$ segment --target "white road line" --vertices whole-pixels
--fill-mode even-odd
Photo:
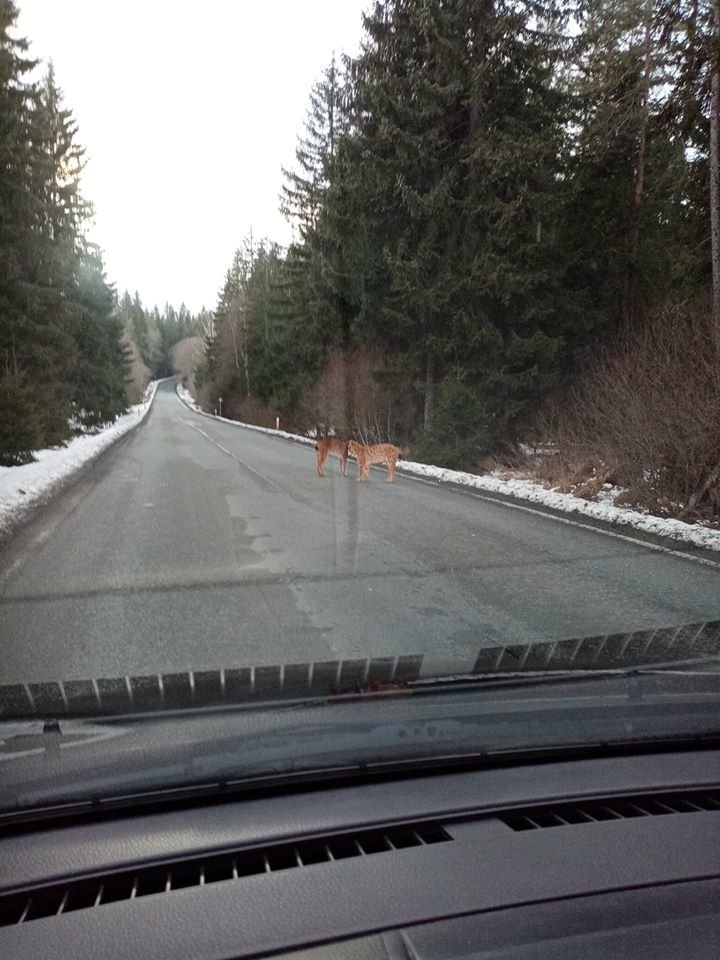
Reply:
[[[182,422],[202,435],[222,451],[255,475],[279,491],[282,490],[273,480],[267,477],[230,451],[210,436],[203,430],[194,424],[187,420],[183,419]]]
[[[17,558],[6,568],[2,571],[0,571],[0,583],[1,583],[9,579],[12,574],[20,567],[24,559],[22,556]]]
[[[698,556],[643,540],[594,525],[592,521],[583,523],[529,506],[477,493],[470,488],[459,487],[422,477],[400,470],[399,475],[413,481],[440,488],[449,488],[454,492],[467,495],[482,501],[510,509],[518,510],[545,519],[586,530],[651,550],[720,570],[720,561]],[[227,450],[188,420],[181,420],[208,438],[222,450],[263,479],[277,487],[273,481],[259,473]],[[275,437],[286,442],[286,438]],[[383,472],[381,467],[373,468]]]
[[[467,495],[479,500],[510,509],[522,511],[539,517],[593,532],[612,538],[617,539],[658,552],[712,567],[720,570],[720,561],[715,561],[711,559],[697,556],[657,544],[635,538],[629,535],[620,533],[597,526],[592,523],[583,523],[535,508],[477,493],[468,488],[451,487],[454,492]],[[421,477],[408,473],[401,473],[404,478],[436,487],[447,488],[447,484]]]

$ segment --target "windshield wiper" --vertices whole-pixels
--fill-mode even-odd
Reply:
[[[677,669],[678,664],[674,663],[670,666],[657,665],[650,667],[548,670],[530,671],[521,670],[486,673],[464,673],[441,675],[387,683],[354,684],[343,689],[335,689],[328,699],[363,697],[377,695],[408,694],[452,688],[483,687],[510,688],[545,684],[619,679],[620,680],[637,681],[645,677],[708,677],[713,675],[713,671],[703,670]]]
[[[686,677],[693,670],[707,673],[717,666],[720,647],[720,620],[576,639],[491,646],[484,644],[463,654],[444,655],[439,641],[437,654],[404,654],[341,660],[254,666],[239,666],[130,676],[0,683],[0,719],[46,719],[160,714],[218,708],[249,709],[327,701],[352,696],[399,694],[464,685],[501,687],[629,676],[641,677],[680,670]]]
[[[478,673],[417,679],[410,685],[417,687],[451,684],[459,682],[483,683],[508,682],[528,683],[572,679],[576,680],[610,678],[621,678],[651,676],[707,676],[709,671],[680,669],[674,663],[673,667],[656,666],[651,668],[645,667],[586,669],[575,669],[532,671],[507,671],[491,673]]]

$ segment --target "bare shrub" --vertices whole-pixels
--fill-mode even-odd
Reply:
[[[195,373],[204,356],[204,339],[200,336],[194,336],[181,339],[173,345],[170,351],[170,357],[173,371],[180,379],[183,385],[195,396],[197,392],[195,380]]]
[[[365,351],[348,351],[332,353],[298,413],[307,427],[315,430],[321,435],[333,434],[356,437],[366,443],[393,442],[406,442],[416,414],[417,400],[409,377],[388,367],[381,357]]]
[[[130,404],[136,404],[142,401],[145,389],[150,380],[152,375],[151,371],[144,361],[134,340],[126,335],[123,340],[123,345],[128,348],[131,363],[128,382],[126,386],[127,399]]]
[[[223,416],[243,422],[264,427],[276,427],[276,412],[254,397],[236,397],[230,396],[223,404],[222,410]],[[286,425],[282,420],[280,424],[281,429],[285,429]],[[217,408],[218,405],[216,401],[213,407]]]
[[[641,330],[619,338],[588,370],[565,404],[558,403],[545,409],[543,431],[558,447],[555,458],[542,457],[538,468],[546,474],[553,471],[548,461],[554,459],[555,474],[567,480],[575,463],[626,487],[623,503],[643,506],[661,514],[685,517],[720,516],[720,361],[715,350],[710,310],[703,304],[670,307]]]
[[[198,383],[198,373],[205,359],[205,341],[202,335],[183,338],[171,347],[170,355],[173,371],[183,385],[192,395],[201,408],[207,411],[211,411],[218,406],[217,399],[211,395],[210,385],[205,382]]]

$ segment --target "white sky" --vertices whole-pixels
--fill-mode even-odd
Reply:
[[[54,60],[57,81],[79,125],[79,142],[88,151],[82,191],[97,209],[91,237],[103,248],[108,278],[121,290],[138,290],[145,306],[186,303],[193,312],[204,305],[212,309],[234,250],[249,230],[286,244],[291,231],[277,210],[282,165],[293,165],[296,136],[300,132],[311,86],[335,52],[356,52],[361,34],[361,15],[369,0],[125,0],[15,0],[20,12],[15,33],[30,40],[32,57]]]

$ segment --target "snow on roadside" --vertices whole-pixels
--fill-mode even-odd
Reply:
[[[176,383],[176,392],[179,398],[185,403],[197,412],[203,413],[201,408],[197,403],[190,392],[180,383]]]
[[[462,485],[483,491],[503,494],[514,498],[537,503],[549,508],[569,513],[575,513],[615,524],[629,526],[642,531],[685,542],[708,549],[720,551],[720,531],[699,525],[688,524],[671,518],[663,518],[602,502],[588,501],[575,496],[550,490],[533,481],[521,479],[504,479],[492,474],[478,475],[417,463],[403,461],[402,467],[406,472],[444,482]]]
[[[68,442],[66,446],[50,448],[34,452],[36,462],[12,467],[0,467],[0,534],[6,531],[29,509],[45,499],[62,482],[143,420],[150,408],[159,381],[152,381],[146,389],[143,402],[130,407],[128,413],[116,418],[115,422],[96,433],[77,436]]]
[[[440,482],[464,486],[490,493],[497,493],[567,513],[573,513],[618,525],[622,525],[703,548],[720,552],[720,531],[697,524],[690,524],[670,518],[662,518],[626,508],[614,506],[611,501],[618,492],[617,488],[603,489],[599,502],[589,501],[572,495],[551,490],[534,481],[516,478],[504,479],[494,473],[479,475],[403,460],[398,466],[399,471]],[[308,444],[315,443],[311,438],[219,417],[203,412],[184,388],[178,385],[178,395],[181,400],[205,416],[244,428]]]
[[[313,438],[271,428],[267,428],[208,413],[202,410],[187,389],[178,383],[176,389],[177,394],[180,400],[196,412],[211,419],[258,432],[314,446],[315,441]]]

